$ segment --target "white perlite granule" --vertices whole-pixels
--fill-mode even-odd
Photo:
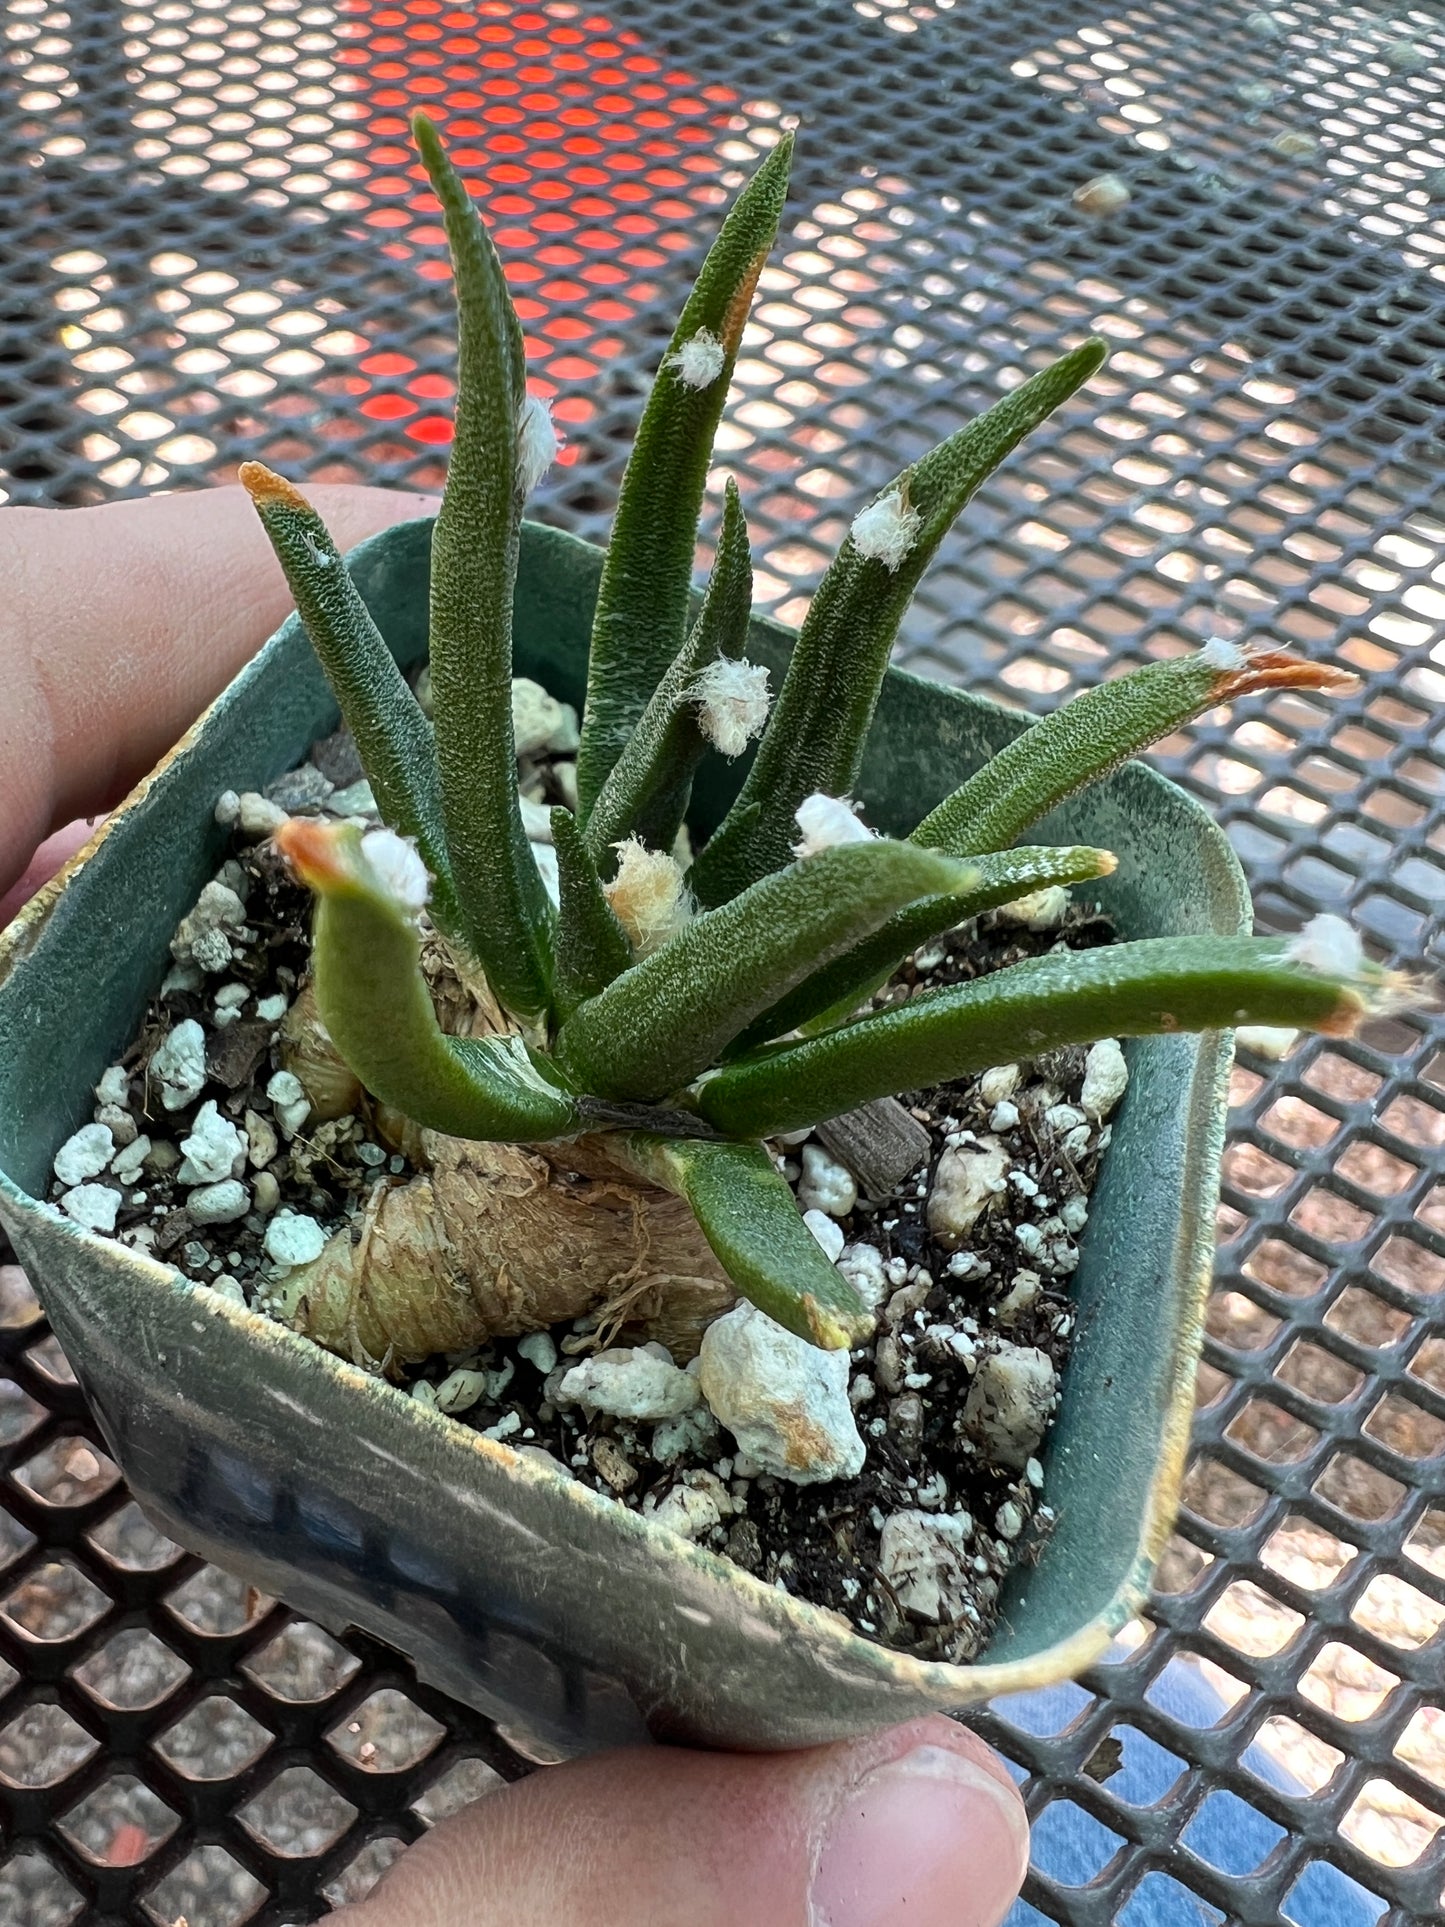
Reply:
[[[195,1019],[185,1019],[172,1030],[150,1061],[149,1076],[159,1088],[163,1106],[169,1111],[180,1110],[199,1095],[206,1082],[205,1035],[201,1025]]]
[[[536,1367],[544,1376],[552,1371],[557,1363],[557,1346],[550,1332],[544,1330],[527,1334],[518,1340],[516,1349],[521,1357]]]
[[[311,1262],[320,1256],[326,1242],[326,1234],[316,1219],[304,1214],[281,1212],[272,1219],[265,1234],[264,1247],[267,1256],[276,1264],[291,1267]]]
[[[699,1405],[701,1395],[695,1378],[676,1366],[664,1346],[653,1343],[638,1348],[622,1347],[602,1352],[567,1371],[556,1394],[559,1403],[577,1403],[622,1419],[656,1421],[677,1417]]]
[[[1090,1047],[1085,1060],[1085,1072],[1080,1095],[1080,1103],[1087,1116],[1101,1121],[1111,1115],[1127,1089],[1129,1074],[1121,1046],[1115,1038],[1105,1038]]]
[[[750,1460],[770,1474],[802,1485],[855,1476],[864,1464],[865,1450],[849,1401],[849,1354],[843,1350],[822,1350],[787,1331],[750,1304],[743,1303],[714,1321],[703,1336],[699,1377],[706,1402]]]
[[[83,1183],[66,1192],[60,1200],[62,1208],[73,1220],[84,1228],[109,1235],[114,1232],[120,1201],[120,1194],[107,1186],[93,1183]]]
[[[179,1145],[184,1158],[177,1175],[177,1181],[186,1187],[215,1184],[239,1175],[244,1165],[247,1145],[245,1135],[219,1113],[216,1103],[213,1099],[201,1107],[188,1134]]]
[[[112,1131],[105,1125],[92,1122],[82,1127],[62,1144],[55,1156],[53,1167],[55,1178],[66,1187],[78,1186],[101,1174],[111,1162],[115,1149]]]
[[[972,1531],[972,1520],[967,1514],[936,1517],[914,1507],[893,1513],[884,1520],[880,1541],[879,1570],[903,1611],[913,1618],[932,1623],[957,1619],[970,1595],[966,1550]]]
[[[852,1173],[821,1145],[809,1141],[802,1148],[802,1173],[797,1188],[798,1201],[805,1213],[814,1209],[836,1219],[844,1218],[854,1209],[858,1198],[858,1187]]]
[[[266,1086],[266,1095],[273,1105],[276,1119],[284,1137],[289,1140],[305,1125],[309,1118],[311,1106],[300,1080],[292,1072],[282,1070],[273,1074]]]
[[[803,1222],[815,1239],[830,1262],[835,1263],[841,1255],[844,1245],[844,1236],[841,1226],[821,1209],[809,1208],[803,1212]]]

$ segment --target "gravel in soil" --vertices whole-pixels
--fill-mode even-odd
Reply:
[[[876,1336],[845,1361],[805,1348],[766,1367],[807,1377],[795,1414],[819,1421],[834,1443],[833,1476],[813,1482],[781,1462],[757,1427],[720,1425],[712,1410],[741,1350],[801,1345],[747,1307],[725,1315],[687,1368],[591,1321],[432,1360],[408,1377],[413,1396],[514,1447],[544,1453],[595,1490],[727,1556],[762,1580],[836,1612],[863,1634],[921,1657],[968,1661],[985,1645],[1008,1568],[1035,1556],[1052,1523],[1040,1455],[1074,1334],[1068,1290],[1093,1180],[1126,1075],[1118,1046],[1108,1041],[900,1097],[921,1154],[887,1197],[864,1197],[834,1134],[803,1133],[771,1146],[815,1236],[879,1314]],[[170,1263],[199,1283],[266,1310],[270,1288],[349,1220],[376,1183],[410,1173],[353,1089],[337,1091],[333,1116],[317,1116],[290,1070],[306,969],[309,903],[267,841],[283,811],[368,817],[373,807],[342,732],[263,796],[221,797],[217,817],[233,829],[233,850],[172,942],[172,965],[133,1045],[97,1086],[94,1119],[60,1149],[53,1197],[78,1221]],[[879,1000],[978,975],[1062,944],[1084,948],[1112,940],[1108,919],[1049,890],[968,924],[916,953]],[[539,806],[571,792],[569,721],[562,717],[555,754],[542,741],[519,773],[525,801]]]

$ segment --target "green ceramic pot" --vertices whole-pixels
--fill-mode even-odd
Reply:
[[[491,1442],[147,1257],[83,1232],[43,1199],[54,1149],[91,1114],[91,1085],[127,1044],[166,965],[168,939],[223,855],[212,807],[221,790],[262,789],[337,723],[329,690],[294,616],[77,859],[0,939],[0,1215],[140,1504],[166,1533],[334,1628],[352,1623],[409,1654],[423,1677],[492,1717],[538,1757],[559,1757],[642,1735],[764,1749],[827,1741],[933,1709],[957,1710],[1078,1673],[1140,1604],[1176,1509],[1210,1265],[1230,1040],[1166,1036],[1130,1046],[1131,1086],[1117,1117],[1074,1278],[1079,1337],[1044,1465],[1058,1524],[1038,1563],[1013,1576],[988,1656],[972,1667],[920,1662],[869,1643],[842,1624],[499,1443]],[[1137,764],[1078,797],[1041,826],[1037,840],[1108,846],[1121,861],[1099,892],[1129,937],[1248,929],[1248,894],[1227,842],[1196,802]],[[860,790],[873,824],[900,834],[1020,728],[1020,718],[965,693],[892,672],[882,694]],[[517,669],[579,704],[601,553],[555,530],[524,530],[516,628]],[[404,665],[425,652],[429,523],[392,528],[358,549],[351,566],[384,634]],[[720,771],[698,789],[694,823],[714,824],[738,775]],[[759,621],[752,651],[778,674],[792,642],[787,630]]]

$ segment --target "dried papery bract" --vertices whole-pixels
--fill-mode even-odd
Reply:
[[[416,134],[453,248],[460,345],[456,443],[432,555],[432,732],[375,630],[323,525],[290,484],[253,464],[243,473],[364,759],[387,829],[292,821],[276,841],[315,894],[314,1015],[366,1090],[375,1126],[422,1165],[409,1182],[383,1185],[317,1260],[276,1281],[284,1305],[323,1342],[362,1360],[413,1358],[607,1306],[608,1329],[629,1318],[689,1356],[707,1319],[739,1293],[815,1345],[855,1345],[871,1322],[854,1286],[818,1247],[762,1141],[886,1097],[1072,1042],[1241,1023],[1341,1032],[1407,993],[1331,924],[1294,939],[1171,939],[1049,954],[878,1009],[869,996],[921,944],[988,908],[1108,876],[1109,850],[1019,843],[1053,805],[1192,718],[1238,697],[1283,690],[1330,693],[1348,679],[1281,650],[1217,642],[1089,689],[1021,733],[900,839],[876,833],[852,802],[892,640],[922,573],[971,495],[1025,435],[1073,397],[1102,362],[1102,343],[1084,342],[1004,396],[860,505],[809,609],[775,700],[749,646],[752,574],[743,504],[729,480],[711,575],[699,603],[691,576],[710,453],[757,278],[784,214],[791,136],[778,142],[725,220],[661,363],[628,469],[597,601],[574,809],[551,812],[559,907],[552,911],[522,829],[510,705],[512,603],[522,502],[556,451],[547,408],[526,394],[522,339],[500,261],[434,129],[419,118]],[[694,860],[680,831],[705,757],[753,754],[733,807]]]

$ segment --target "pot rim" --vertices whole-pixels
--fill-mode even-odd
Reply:
[[[639,1537],[656,1558],[679,1560],[717,1584],[739,1590],[758,1617],[779,1620],[814,1645],[833,1646],[855,1677],[861,1667],[940,1705],[960,1707],[1074,1677],[1095,1660],[1147,1599],[1151,1573],[1171,1530],[1193,1409],[1180,1406],[1177,1383],[1167,1418],[1164,1444],[1133,1567],[1107,1607],[1070,1636],[1021,1659],[990,1663],[986,1656],[969,1663],[924,1660],[868,1639],[832,1610],[763,1582],[719,1553],[691,1543],[642,1514],[618,1504],[568,1474],[497,1441],[412,1398],[406,1391],[344,1360],[286,1326],[223,1295],[144,1254],[76,1225],[54,1204],[32,1198],[0,1170],[0,1220],[38,1212],[57,1230],[103,1256],[139,1289],[182,1294],[191,1309],[230,1324],[255,1346],[300,1349],[312,1370],[323,1369],[355,1395],[389,1401],[419,1427],[439,1427],[448,1452],[474,1452],[507,1478],[549,1489],[602,1520],[608,1528]]]
[[[0,1222],[35,1214],[129,1274],[137,1288],[184,1293],[198,1309],[231,1324],[254,1344],[301,1348],[311,1369],[324,1369],[353,1392],[401,1402],[417,1426],[441,1426],[449,1452],[472,1450],[511,1481],[533,1482],[588,1510],[618,1532],[640,1536],[656,1560],[681,1562],[716,1585],[739,1590],[755,1617],[772,1622],[778,1636],[799,1635],[825,1657],[830,1649],[856,1681],[860,1671],[956,1711],[995,1697],[1075,1677],[1097,1659],[1148,1599],[1152,1573],[1174,1526],[1193,1416],[1194,1348],[1181,1344],[1161,1430],[1159,1458],[1142,1513],[1133,1561],[1107,1606],[1065,1638],[1013,1660],[958,1662],[921,1659],[869,1639],[832,1610],[767,1584],[720,1554],[696,1545],[554,1468],[472,1430],[249,1307],[241,1306],[139,1251],[86,1230],[45,1200],[33,1198],[0,1168]],[[1188,1114],[1188,1154],[1180,1191],[1185,1207],[1173,1274],[1197,1328],[1213,1272],[1214,1228],[1208,1173],[1218,1153],[1233,1045],[1232,1031],[1197,1035]],[[296,618],[294,611],[82,846],[0,932],[0,984],[32,959],[69,884],[100,854],[111,834],[144,803],[174,761],[199,746],[214,714],[244,683],[267,675],[282,632]],[[1160,791],[1183,795],[1226,860],[1219,874],[1215,916],[1248,930],[1253,909],[1238,858],[1197,801],[1150,766],[1131,760],[1130,769]],[[1009,717],[1018,715],[990,697],[966,691],[969,701]],[[924,688],[949,687],[896,668],[890,675]],[[387,529],[349,553],[348,560],[394,533]],[[763,616],[767,628],[788,638],[796,632]],[[593,547],[564,531],[548,530],[586,549]]]

